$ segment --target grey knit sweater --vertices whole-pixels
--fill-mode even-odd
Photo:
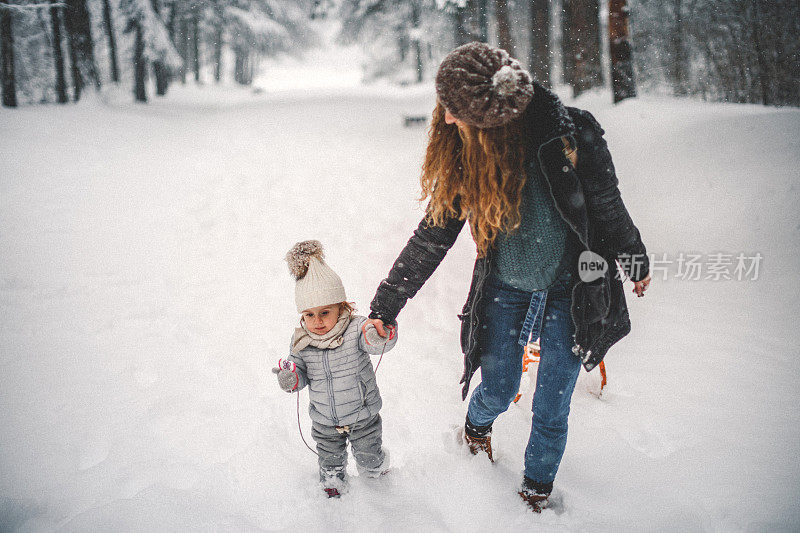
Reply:
[[[520,227],[510,233],[500,234],[496,240],[496,249],[493,274],[501,281],[517,289],[528,291],[536,291],[548,288],[572,259],[577,260],[577,251],[572,239],[568,238],[571,230],[557,210],[547,184],[535,164],[528,166],[527,179],[522,192],[521,215]]]

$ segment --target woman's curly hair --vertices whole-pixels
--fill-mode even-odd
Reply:
[[[421,179],[422,194],[420,200],[430,199],[427,212],[428,222],[441,227],[447,218],[468,219],[479,256],[484,256],[492,246],[499,233],[514,231],[520,224],[521,193],[526,178],[523,166],[525,157],[523,142],[522,121],[518,119],[504,126],[482,129],[470,126],[459,127],[445,122],[445,107],[440,103],[436,104],[429,133],[429,139]]]

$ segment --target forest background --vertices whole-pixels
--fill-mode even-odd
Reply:
[[[362,61],[363,82],[382,80],[402,86],[430,81],[442,57],[455,46],[474,40],[488,41],[505,49],[525,63],[536,79],[548,86],[567,85],[575,96],[597,87],[611,87],[615,102],[643,93],[668,93],[714,101],[800,106],[800,2],[787,0],[299,0],[0,0],[0,29],[2,104],[7,107],[28,104],[79,101],[86,89],[124,87],[139,102],[167,94],[170,84],[196,84],[233,83],[249,87],[259,76],[270,76],[266,59],[284,54],[298,56],[329,41],[319,28],[334,25],[337,44],[359,46],[364,53]]]

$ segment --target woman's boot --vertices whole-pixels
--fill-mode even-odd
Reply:
[[[491,424],[486,426],[477,426],[471,423],[467,416],[463,432],[464,440],[468,446],[472,454],[475,455],[482,451],[486,453],[490,461],[493,462],[493,457],[491,443],[491,432],[492,428]]]
[[[528,505],[533,512],[540,513],[547,505],[549,496],[552,491],[552,483],[543,484],[536,483],[525,475],[521,489],[518,493]]]

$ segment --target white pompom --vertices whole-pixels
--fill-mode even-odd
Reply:
[[[505,65],[498,70],[492,77],[492,84],[496,92],[501,95],[508,95],[514,92],[517,84],[518,72],[509,65]]]

